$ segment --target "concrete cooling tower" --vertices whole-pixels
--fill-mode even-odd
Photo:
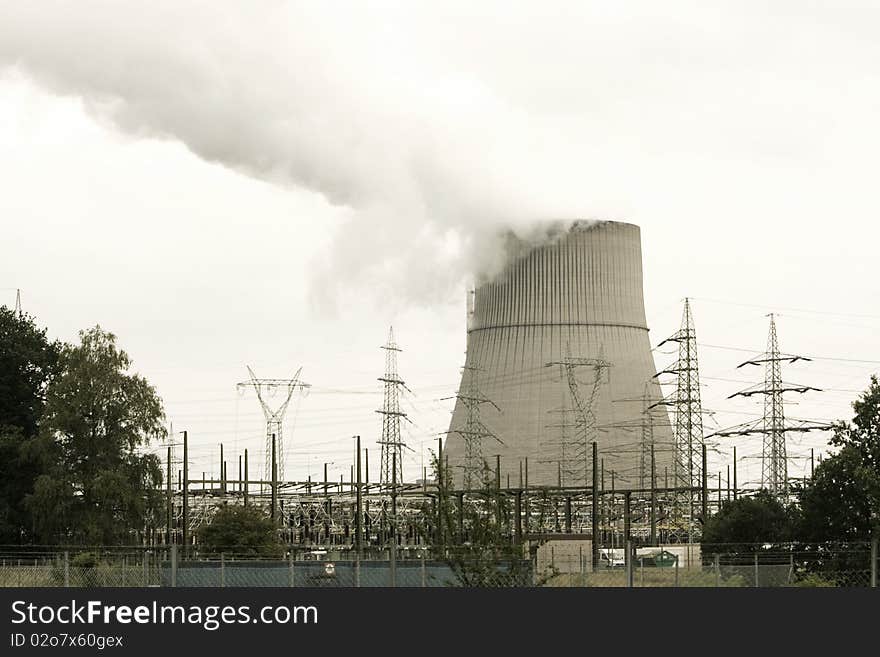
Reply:
[[[468,304],[467,355],[445,449],[456,485],[474,489],[495,476],[496,455],[500,455],[502,485],[519,486],[527,463],[528,486],[582,486],[592,484],[591,442],[597,441],[606,488],[626,489],[650,486],[650,442],[655,442],[657,482],[662,486],[664,469],[671,461],[672,434],[665,408],[645,409],[660,398],[644,311],[640,231],[637,225],[615,222],[576,222],[560,228],[535,245],[510,236],[506,268],[501,273],[476,285]]]

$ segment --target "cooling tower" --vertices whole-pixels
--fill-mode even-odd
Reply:
[[[468,304],[467,357],[446,443],[449,465],[457,486],[477,486],[476,458],[490,468],[480,467],[481,477],[495,477],[496,455],[500,455],[502,485],[517,486],[527,458],[529,486],[581,486],[591,484],[590,442],[597,441],[606,486],[620,489],[650,486],[650,441],[655,442],[658,485],[662,485],[664,468],[670,461],[671,429],[664,407],[644,410],[662,394],[657,383],[644,309],[640,233],[637,225],[615,222],[574,222],[534,245],[509,237],[507,264],[501,273],[476,285]]]

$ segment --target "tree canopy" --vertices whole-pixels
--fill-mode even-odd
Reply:
[[[209,554],[232,553],[239,555],[271,557],[283,556],[284,548],[277,534],[275,523],[260,509],[252,506],[233,506],[227,505],[218,510],[209,524],[202,525],[197,532],[197,541],[201,550]]]
[[[49,342],[45,329],[39,329],[30,315],[17,313],[3,305],[0,309],[0,543],[18,543],[32,540],[32,525],[25,504],[25,499],[33,490],[34,481],[40,473],[40,464],[28,448],[28,443],[36,436],[45,403],[46,387],[56,373],[61,346],[59,342]]]
[[[851,423],[842,422],[835,426],[831,444],[841,448],[839,452],[825,459],[817,468],[812,479],[807,485],[802,496],[803,524],[800,532],[805,540],[816,542],[823,541],[868,541],[872,535],[880,535],[880,381],[873,375],[868,389],[853,403],[854,417]]]
[[[762,549],[762,545],[784,543],[794,539],[797,525],[797,513],[794,507],[787,507],[768,491],[762,491],[752,497],[745,497],[724,504],[719,512],[709,518],[703,529],[702,540],[702,550],[707,553],[722,552],[753,552]]]
[[[33,493],[28,500],[37,534],[43,542],[80,542],[96,544],[126,543],[131,539],[130,532],[139,532],[155,520],[153,516],[161,505],[161,470],[157,456],[138,452],[152,438],[165,436],[163,405],[152,386],[139,375],[128,373],[132,360],[117,346],[115,336],[97,327],[80,333],[80,345],[63,347],[59,361],[60,374],[49,384],[37,451],[46,464],[46,471],[36,479]]]

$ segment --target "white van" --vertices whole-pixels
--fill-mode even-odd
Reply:
[[[607,568],[621,568],[625,567],[625,553],[624,549],[600,549],[599,554],[600,566]]]

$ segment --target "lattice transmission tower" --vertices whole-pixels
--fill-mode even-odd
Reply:
[[[670,366],[656,374],[654,378],[673,374],[676,378],[675,391],[649,407],[664,406],[671,407],[674,414],[673,453],[673,487],[681,489],[672,496],[672,520],[675,525],[687,530],[687,541],[692,542],[695,525],[697,496],[696,490],[702,483],[702,456],[704,436],[696,336],[689,299],[685,298],[680,330],[660,343],[658,347],[671,343],[678,343],[678,359]]]
[[[736,397],[750,397],[754,395],[764,395],[764,413],[762,418],[716,432],[711,435],[724,436],[763,434],[762,465],[762,487],[778,497],[788,496],[788,462],[786,444],[786,433],[829,429],[828,424],[804,420],[785,421],[783,394],[787,392],[805,393],[809,391],[822,391],[815,387],[784,382],[782,378],[782,362],[811,361],[809,357],[780,353],[774,313],[771,314],[766,352],[744,362],[736,367],[740,368],[748,365],[765,366],[764,382],[730,395],[728,399]]]
[[[263,411],[266,423],[264,478],[268,480],[272,475],[272,438],[274,434],[276,441],[276,463],[278,481],[284,481],[285,447],[283,435],[283,421],[292,397],[296,391],[305,392],[311,385],[300,381],[301,368],[299,368],[291,379],[261,379],[256,376],[250,366],[246,366],[250,375],[250,380],[238,383],[237,387],[240,391],[253,386]],[[277,395],[279,390],[284,396],[282,403],[273,410],[268,401],[268,397]]]
[[[673,477],[675,487],[686,488],[695,488],[701,486],[702,448],[704,437],[696,337],[695,328],[689,301],[686,297],[684,304],[681,326],[677,332],[660,343],[658,347],[671,343],[678,343],[678,360],[670,366],[656,374],[655,379],[665,375],[676,375],[676,387],[674,392],[662,400],[651,405],[651,408],[662,405],[672,407],[675,420],[674,428]]]
[[[464,490],[472,490],[484,483],[484,477],[487,466],[483,453],[484,440],[490,438],[503,445],[503,443],[485,424],[481,419],[481,406],[488,403],[500,412],[500,408],[480,391],[479,376],[482,370],[473,363],[465,365],[463,369],[467,383],[456,393],[456,399],[466,408],[465,426],[453,429],[451,433],[458,433],[464,441],[464,457],[462,481]]]
[[[390,486],[393,482],[402,483],[403,479],[402,455],[405,446],[401,434],[401,420],[408,420],[407,414],[400,409],[400,399],[401,389],[409,390],[398,374],[397,354],[403,350],[394,341],[393,328],[391,326],[387,343],[381,347],[385,352],[385,374],[377,380],[384,383],[383,407],[375,412],[382,414],[382,433],[379,442],[381,446],[380,473],[380,484]]]
[[[581,484],[587,485],[591,479],[592,471],[589,461],[591,443],[597,439],[597,423],[595,410],[603,378],[603,372],[611,367],[611,363],[601,358],[588,358],[572,357],[568,346],[563,360],[546,363],[547,367],[559,366],[568,389],[573,409],[559,409],[562,414],[562,424],[549,426],[561,428],[560,453],[560,468],[565,477],[562,483]],[[593,375],[586,398],[581,394],[580,383],[577,378],[577,368],[591,367]],[[569,422],[565,416],[569,410],[574,414],[574,422]],[[569,427],[574,428],[571,434],[566,433]]]

